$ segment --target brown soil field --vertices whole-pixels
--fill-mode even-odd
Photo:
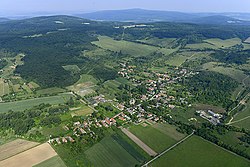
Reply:
[[[2,161],[0,161],[0,166],[3,167],[31,167],[42,162],[51,158],[57,155],[57,154],[53,149],[48,143],[45,143],[28,150],[16,155]]]
[[[0,161],[1,161],[15,155],[27,150],[35,146],[39,145],[39,143],[27,141],[27,140],[18,139],[13,141],[0,146]]]

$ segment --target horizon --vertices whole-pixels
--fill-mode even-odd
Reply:
[[[126,2],[118,2],[115,0],[102,1],[100,0],[87,0],[83,1],[79,0],[75,0],[74,3],[67,0],[53,0],[52,2],[48,0],[35,0],[37,1],[29,0],[2,0],[0,3],[0,16],[13,16],[22,15],[45,14],[67,14],[88,13],[100,11],[113,10],[143,9],[145,10],[168,11],[180,12],[185,13],[250,13],[250,1],[246,0],[237,0],[239,1],[231,0],[222,0],[219,2],[215,0],[204,0],[206,1],[189,0],[188,2],[184,2],[181,0],[172,1],[170,0],[154,0],[153,4],[151,0],[137,0],[136,2],[132,0],[126,0]]]

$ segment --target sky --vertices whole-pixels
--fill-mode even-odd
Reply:
[[[246,12],[250,13],[250,0],[0,0],[0,13],[13,14],[23,13],[46,12],[70,13],[72,12],[76,13],[83,12],[89,12],[103,10],[115,10],[122,9],[137,8],[159,10],[171,11],[192,12]]]

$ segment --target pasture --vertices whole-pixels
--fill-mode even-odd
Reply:
[[[91,162],[93,166],[98,167],[106,167],[108,166],[113,167],[134,166],[140,163],[130,154],[119,144],[118,144],[116,140],[115,140],[111,137],[106,137],[98,143],[93,146],[87,150],[86,149],[85,153],[87,157]]]
[[[8,83],[5,83],[3,78],[0,78],[0,96],[7,95],[5,94],[9,94],[9,92],[10,92]]]
[[[213,38],[205,40],[204,41],[213,45],[217,47],[218,48],[228,48],[234,46],[238,44],[241,44],[242,43],[241,39],[237,38],[233,38],[224,40],[217,38]]]
[[[83,105],[85,106],[82,106],[78,108],[74,109],[71,111],[71,115],[72,117],[77,116],[85,116],[89,114],[93,113],[93,110],[89,107],[87,105]]]
[[[150,45],[154,45],[162,47],[171,49],[175,44],[176,46],[176,43],[177,39],[175,38],[164,38],[162,39],[154,37],[155,38],[148,38],[143,40],[139,40],[137,41],[142,42]]]
[[[178,146],[174,148],[170,151],[150,164],[149,165],[149,166],[154,167],[159,167],[164,166],[168,163],[168,166],[181,167],[185,166],[200,167],[212,167],[210,166],[217,167],[223,167],[221,166],[233,167],[238,166],[243,167],[247,167],[250,165],[250,161],[243,158],[235,155],[209,142],[208,142],[201,138],[196,136],[193,136]]]
[[[144,127],[140,125],[136,125],[129,127],[129,131],[135,135],[137,137],[143,142],[155,151],[159,153],[161,152],[172,145],[176,143],[176,140],[167,135],[159,130],[149,125],[145,127]]]
[[[1,161],[15,155],[27,150],[33,147],[38,145],[39,143],[27,141],[28,140],[17,139],[15,140],[0,146],[0,161]]]
[[[65,89],[60,88],[56,87],[52,87],[52,88],[41,89],[36,91],[37,94],[40,95],[48,95],[57,94],[65,92]]]
[[[0,161],[0,166],[17,167],[25,167],[29,166],[30,167],[34,165],[38,164],[53,157],[57,155],[57,154],[53,149],[48,143],[45,143],[40,145],[23,152],[9,158],[2,161]]]
[[[155,52],[160,52],[166,55],[167,55],[175,51],[175,49],[170,49],[158,47],[137,43],[127,41],[121,40],[123,41],[118,41],[106,36],[100,36],[98,37],[99,41],[92,42],[92,44],[94,44],[97,46],[106,50],[110,50],[116,52],[120,52],[120,51],[124,54],[126,54],[134,56],[144,56],[149,55]]]
[[[217,49],[219,48],[214,45],[209,43],[204,43],[206,42],[203,43],[189,44],[186,45],[185,48],[190,49]]]
[[[70,94],[60,94],[60,95],[48,97],[37,98],[25,100],[12,102],[2,103],[0,103],[0,112],[6,112],[10,110],[17,111],[22,111],[26,109],[33,108],[31,107],[36,106],[43,103],[46,103],[54,105],[57,104],[62,104],[68,101],[71,96],[72,98],[72,95]]]
[[[55,156],[51,158],[36,165],[33,167],[66,167],[66,166],[61,158],[57,155],[58,156]]]

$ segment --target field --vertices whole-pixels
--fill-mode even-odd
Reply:
[[[35,92],[39,95],[43,95],[48,94],[48,95],[61,93],[65,92],[65,89],[60,88],[56,87],[52,87],[52,88],[41,89]]]
[[[250,43],[250,37],[248,38],[243,42]]]
[[[231,124],[233,125],[236,126],[243,128],[250,129],[250,100],[248,100],[248,102],[246,104],[244,109],[236,114],[233,120],[233,122],[236,122]]]
[[[131,132],[142,141],[151,148],[155,151],[159,153],[161,152],[172,145],[176,143],[176,140],[167,135],[159,130],[149,125],[145,127],[144,127],[140,125],[134,125],[129,128],[130,133]]]
[[[96,144],[85,152],[85,155],[86,153],[88,159],[92,162],[93,166],[98,167],[106,167],[108,166],[113,167],[134,166],[140,163],[130,154],[119,144],[111,137],[105,137],[103,140]]]
[[[17,154],[27,150],[39,144],[39,143],[27,141],[28,140],[17,139],[15,140],[0,146],[0,161],[1,161]]]
[[[153,46],[141,44],[127,41],[118,41],[106,36],[100,36],[98,37],[99,41],[91,42],[94,44],[104,49],[109,50],[116,52],[120,52],[121,51],[122,53],[131,55],[136,56],[142,56],[149,55],[157,51],[161,52],[164,54],[168,54],[175,51],[174,49],[170,49],[164,48],[162,50],[160,49],[162,48]]]
[[[165,38],[161,39],[154,37],[156,38],[150,38],[142,40],[137,40],[140,42],[146,43],[147,44],[156,45],[161,47],[170,48],[175,44],[177,39],[175,38]]]
[[[187,44],[185,47],[185,48],[190,49],[217,49],[219,48],[214,45],[209,43],[198,43],[196,44]]]
[[[44,144],[37,146],[21,153],[11,157],[2,161],[0,161],[0,166],[17,167],[23,167],[32,166],[40,163],[53,157],[57,155],[56,153],[51,147],[48,143],[44,143]]]
[[[244,82],[246,85],[246,86],[250,86],[250,78],[247,78],[247,75],[242,71],[234,68],[228,67],[219,66],[218,64],[214,62],[209,62],[211,63],[207,63],[203,65],[203,69],[212,71],[220,73],[228,76],[234,79],[240,83]]]
[[[59,156],[55,156],[51,158],[36,165],[33,167],[66,167],[66,166],[62,160]]]
[[[220,167],[224,166],[229,167],[247,167],[250,165],[250,161],[243,158],[235,155],[219,147],[204,140],[199,137],[195,136],[193,136],[187,140],[183,143],[173,149],[169,152],[163,155],[163,156],[152,163],[148,166],[155,167],[159,167],[164,166],[168,163],[168,166],[181,167],[185,166],[198,167]]]
[[[217,47],[218,48],[226,48],[234,46],[238,44],[241,44],[242,43],[241,39],[237,38],[228,39],[224,40],[216,38],[211,38],[213,39],[208,39],[204,41],[207,42]]]
[[[195,104],[194,107],[196,110],[211,110],[216,113],[224,113],[225,111],[226,110],[221,107],[217,106],[216,106],[205,104]]]
[[[10,110],[17,111],[22,111],[26,109],[32,108],[34,106],[38,105],[42,103],[57,104],[61,104],[66,102],[72,95],[70,94],[61,94],[57,96],[45,97],[32,99],[19,101],[14,102],[0,103],[0,112],[6,112]]]
[[[0,96],[2,96],[8,94],[9,94],[9,88],[8,83],[6,83],[5,84],[4,79],[0,78]]]
[[[83,116],[93,113],[93,111],[90,107],[86,106],[82,106],[79,108],[73,109],[71,113],[72,118],[74,116]]]

